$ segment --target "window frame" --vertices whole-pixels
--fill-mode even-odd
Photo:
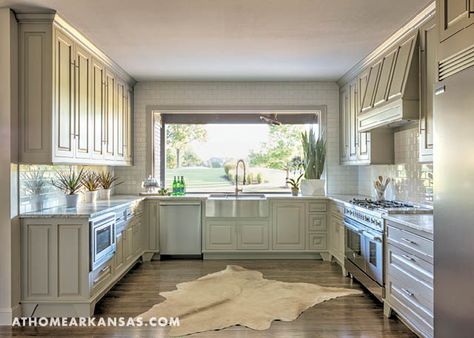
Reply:
[[[155,123],[161,123],[160,133],[159,170],[159,182],[162,187],[165,183],[165,172],[166,168],[165,153],[166,144],[165,137],[165,128],[167,123],[200,124],[212,123],[216,124],[223,123],[229,124],[233,123],[238,124],[242,124],[248,121],[252,120],[257,124],[260,116],[276,117],[280,121],[286,124],[296,124],[311,123],[309,117],[317,116],[316,121],[319,125],[319,132],[327,140],[327,105],[321,105],[319,106],[293,106],[284,108],[260,107],[224,107],[220,108],[212,107],[187,108],[183,107],[171,107],[147,106],[147,141],[146,167],[147,173],[146,177],[153,176],[156,171],[155,166],[156,161],[155,154],[155,150],[154,133]],[[326,156],[325,168],[323,174],[327,184],[327,173],[328,161]],[[205,193],[196,191],[188,194],[199,194]],[[304,118],[309,118],[305,122]]]

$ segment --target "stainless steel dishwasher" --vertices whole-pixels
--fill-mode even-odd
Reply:
[[[202,257],[201,238],[201,202],[199,201],[160,202],[160,256],[191,256]]]

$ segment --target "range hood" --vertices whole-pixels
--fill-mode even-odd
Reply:
[[[405,124],[410,121],[419,119],[419,66],[418,43],[418,34],[414,33],[400,44],[388,52],[359,76],[360,103],[357,119],[359,132],[364,132],[383,127],[393,128]]]

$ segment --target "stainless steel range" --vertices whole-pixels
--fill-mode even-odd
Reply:
[[[403,202],[383,200],[384,201],[375,201],[368,199],[354,199],[344,208],[345,238],[345,266],[346,270],[380,300],[382,300],[384,291],[384,222],[383,215],[391,213],[411,213],[432,212],[432,209],[426,208]]]

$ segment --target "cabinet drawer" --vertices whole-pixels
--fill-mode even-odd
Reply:
[[[92,290],[91,295],[94,295],[103,288],[110,282],[112,275],[112,266],[113,258],[95,270],[90,273],[89,281],[90,289]]]
[[[408,252],[409,253],[425,260],[428,262],[433,263],[433,241],[424,238],[404,230],[398,229],[394,227],[389,225],[387,228],[387,236],[388,242]]]
[[[326,214],[310,214],[309,216],[308,225],[308,229],[310,232],[315,231],[326,231],[326,227],[327,221]]]
[[[316,234],[309,234],[308,237],[308,241],[309,241],[308,245],[308,249],[311,250],[326,250],[327,246],[327,243],[326,234],[320,234],[314,233]]]
[[[387,267],[388,271],[395,270],[399,270],[403,271],[408,274],[432,287],[433,285],[433,265],[423,260],[400,249],[393,245],[389,244],[387,250]]]
[[[327,208],[326,202],[310,202],[309,205],[308,209],[310,213],[313,212],[324,212],[328,209]]]
[[[386,297],[390,305],[397,313],[399,315],[418,330],[424,334],[424,336],[431,337],[433,334],[433,313],[420,306],[413,297],[408,295],[403,291],[404,287],[396,280],[392,279],[389,277],[387,281],[386,288],[387,295]]]
[[[407,304],[405,305],[411,308],[426,320],[432,324],[433,310],[433,287],[424,283],[423,282],[408,274],[397,266],[390,264],[388,272],[387,279],[389,287],[393,289],[394,288],[403,296],[402,300]]]

